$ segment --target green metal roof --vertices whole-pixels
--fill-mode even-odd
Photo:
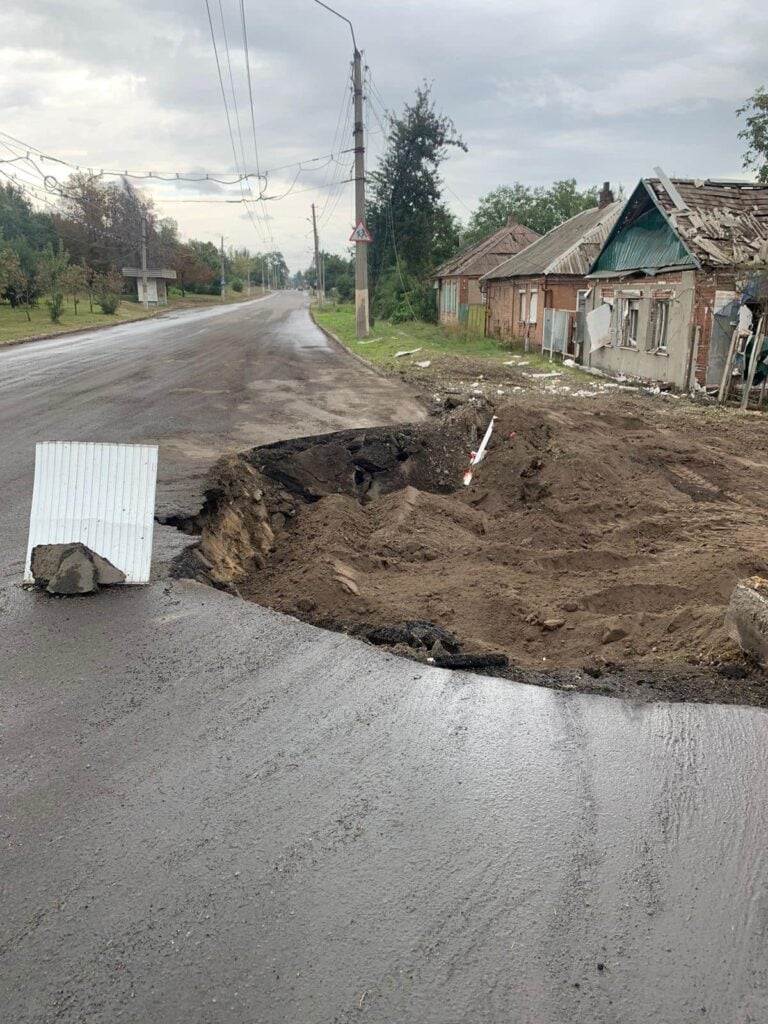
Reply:
[[[680,265],[697,265],[688,250],[659,209],[654,206],[640,215],[630,226],[622,229],[622,220],[618,223],[594,264],[591,273],[597,274],[604,271],[631,271],[657,267]]]

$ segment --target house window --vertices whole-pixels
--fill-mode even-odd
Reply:
[[[527,294],[525,289],[519,289],[519,315],[518,319],[521,324],[525,324],[527,317]]]
[[[655,317],[653,337],[653,350],[667,352],[667,345],[670,303],[669,300],[656,300],[654,304],[655,310]]]
[[[532,288],[530,294],[529,313],[528,322],[535,325],[537,322],[538,292],[537,288]]]
[[[626,347],[636,348],[638,343],[640,302],[639,299],[625,299],[622,304],[623,306],[623,320],[622,339],[621,344]]]

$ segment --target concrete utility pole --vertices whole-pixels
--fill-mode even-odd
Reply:
[[[221,299],[224,300],[225,296],[225,267],[224,244],[224,237],[222,234],[221,239],[220,251],[221,269],[220,285],[221,289]]]
[[[315,204],[311,204],[312,214],[312,221],[314,237],[315,266],[316,278],[316,286],[320,308],[322,308],[323,302],[322,279],[319,246],[319,241],[317,229]]]
[[[355,200],[355,210],[356,226],[365,224],[365,160],[362,75],[362,55],[357,46],[352,22],[321,0],[314,1],[347,23],[351,30],[354,52],[353,75],[354,105]],[[358,339],[367,337],[369,330],[369,308],[367,248],[370,238],[366,236],[365,240],[356,239],[355,279],[356,333]]]
[[[149,308],[148,297],[147,262],[147,219],[144,214],[141,221],[141,267],[142,297],[143,307],[146,312]]]
[[[362,56],[355,43],[353,82],[354,82],[354,142],[355,164],[355,214],[356,224],[365,223],[365,161],[362,76]],[[368,242],[356,241],[355,278],[356,334],[358,339],[367,337],[369,332],[368,253]]]

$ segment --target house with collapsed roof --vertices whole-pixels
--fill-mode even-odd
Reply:
[[[713,387],[720,383],[743,294],[749,288],[754,296],[754,279],[764,273],[768,259],[768,186],[750,183],[669,178],[657,167],[656,177],[642,180],[632,193],[588,271],[586,311],[586,340],[583,362],[608,372],[662,382],[686,389],[694,384]]]
[[[485,319],[485,302],[478,283],[482,275],[509,257],[522,251],[538,238],[539,234],[511,217],[504,227],[459,253],[441,265],[435,272],[435,287],[437,294],[437,305],[440,323],[447,325],[454,324],[466,324],[480,333],[484,333]]]
[[[581,322],[577,312],[583,306],[588,286],[584,279],[620,213],[623,204],[615,202],[609,183],[605,183],[597,207],[581,212],[553,229],[523,250],[483,275],[480,282],[485,291],[487,308],[487,333],[505,339],[522,341],[527,346],[564,354],[579,349]]]

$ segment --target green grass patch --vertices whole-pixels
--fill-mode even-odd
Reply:
[[[71,300],[65,302],[59,323],[52,323],[44,300],[40,299],[37,305],[30,308],[30,319],[27,318],[26,310],[22,307],[12,308],[9,303],[0,302],[0,345],[30,337],[54,334],[77,330],[85,330],[92,327],[119,323],[149,315],[137,303],[121,302],[115,314],[106,315],[94,304],[94,312],[90,313],[87,300],[78,302],[78,311],[76,316]]]
[[[65,300],[61,317],[57,324],[51,321],[45,301],[41,296],[36,306],[31,307],[29,321],[24,307],[12,308],[8,302],[0,302],[0,346],[12,342],[38,337],[113,325],[153,316],[157,311],[152,307],[147,311],[134,299],[123,297],[115,314],[104,314],[94,302],[94,312],[90,313],[87,299],[79,301],[76,315],[71,299]],[[222,304],[220,296],[188,294],[183,298],[173,295],[169,297],[168,305],[160,308],[160,313],[180,309]],[[240,294],[227,291],[225,303],[241,302],[247,300],[245,293]],[[260,289],[253,288],[251,298],[260,297]]]
[[[401,360],[393,358],[396,352],[418,348],[422,349],[414,359],[423,360],[446,356],[457,356],[470,359],[504,361],[523,353],[522,347],[488,337],[469,335],[464,331],[418,321],[394,324],[378,320],[372,328],[368,338],[358,341],[356,335],[355,311],[352,305],[325,306],[321,311],[316,305],[312,310],[317,322],[340,339],[346,347],[373,363],[392,369],[401,364]],[[552,370],[554,364],[538,353],[526,352],[523,357],[530,369]]]

